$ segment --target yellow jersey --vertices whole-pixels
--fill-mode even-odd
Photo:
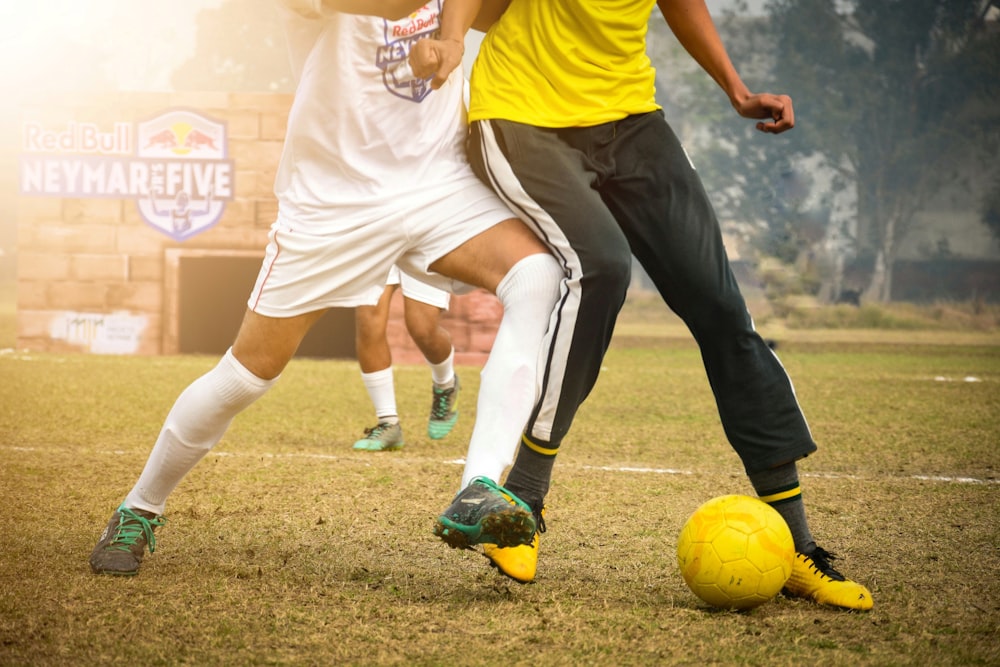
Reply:
[[[652,111],[660,108],[655,99],[655,72],[646,52],[646,32],[655,0],[512,0],[504,15],[486,34],[471,73],[470,120],[503,119],[544,127],[590,126],[621,119],[628,115]]]

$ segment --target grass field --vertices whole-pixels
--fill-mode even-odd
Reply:
[[[857,343],[850,333],[783,338],[779,347],[821,450],[800,464],[812,527],[821,544],[841,556],[842,570],[872,588],[876,608],[868,614],[845,613],[782,597],[748,613],[713,613],[686,590],[675,563],[676,535],[690,511],[714,495],[752,492],[720,428],[697,351],[670,323],[625,320],[596,388],[582,410],[557,465],[536,583],[522,587],[495,574],[478,553],[451,551],[431,535],[434,518],[455,493],[472,422],[479,370],[463,367],[464,413],[451,437],[435,443],[424,437],[429,372],[418,365],[397,368],[397,388],[408,444],[400,453],[355,453],[350,448],[372,413],[353,362],[296,359],[270,394],[239,416],[219,446],[185,479],[169,501],[167,523],[138,578],[124,579],[91,576],[86,559],[110,513],[132,485],[175,395],[216,360],[197,356],[145,358],[7,353],[0,355],[0,664],[406,665],[999,665],[1000,649],[1000,344],[992,334],[923,341],[920,334]]]

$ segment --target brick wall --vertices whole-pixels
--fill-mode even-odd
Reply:
[[[262,254],[268,231],[278,209],[271,190],[280,154],[291,95],[220,93],[194,94],[154,93],[117,93],[39,98],[24,108],[21,120],[57,132],[76,124],[88,124],[108,133],[119,122],[138,123],[169,110],[182,109],[225,123],[228,157],[232,162],[232,194],[215,226],[180,241],[146,223],[134,197],[77,197],[32,193],[18,197],[17,344],[21,349],[152,355],[177,353],[177,257],[189,254]],[[501,307],[490,293],[481,291],[455,298],[443,324],[452,333],[460,363],[481,364],[489,352]],[[396,297],[389,333],[396,363],[418,363],[422,358],[406,332],[402,319],[401,299]],[[69,151],[51,151],[67,159],[80,158],[71,146]],[[39,153],[23,142],[22,155]]]
[[[442,326],[451,333],[456,363],[467,365],[483,365],[494,341],[497,325],[502,315],[502,307],[494,295],[484,290],[477,290],[471,294],[452,297],[449,309],[441,318]],[[391,303],[389,324],[387,328],[387,336],[392,351],[394,363],[425,363],[422,354],[410,338],[403,319],[403,300],[399,289],[397,290]]]

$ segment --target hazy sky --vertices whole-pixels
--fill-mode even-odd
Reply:
[[[219,7],[223,0],[0,0],[0,86],[31,87],[37,81],[32,72],[45,71],[45,65],[57,67],[72,54],[61,47],[65,44],[98,48],[107,53],[121,55],[104,75],[124,90],[169,90],[169,76],[173,69],[190,57],[194,50],[197,13],[202,9]],[[717,12],[732,5],[732,0],[707,0],[710,10]],[[749,0],[750,10],[759,11],[765,0]]]

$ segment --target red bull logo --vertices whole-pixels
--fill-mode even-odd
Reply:
[[[59,129],[44,128],[40,123],[25,122],[20,163],[21,194],[75,198],[112,197],[134,200],[141,216],[148,224],[178,241],[182,241],[215,225],[221,218],[226,202],[233,199],[233,164],[227,154],[226,124],[188,109],[173,109],[134,125],[117,121],[110,130],[103,130],[93,123],[72,122]]]
[[[225,125],[194,112],[186,110],[174,110],[138,124],[138,141],[141,155],[163,157],[197,157],[201,159],[216,158],[225,158],[225,152],[221,145],[225,140]]]
[[[184,123],[178,123],[177,125],[168,129],[161,130],[149,137],[143,151],[168,150],[177,155],[186,155],[194,151],[205,150],[213,152],[218,152],[215,138],[200,130],[192,128]]]
[[[201,148],[209,149],[213,151],[217,150],[214,139],[200,131],[193,129],[188,134],[184,141],[184,147],[193,150],[203,149]]]
[[[96,123],[86,123],[68,122],[66,127],[58,130],[47,129],[39,122],[25,122],[23,128],[22,149],[28,153],[50,153],[55,152],[108,155],[129,155],[133,152],[132,142],[131,123],[115,122],[110,130],[104,132]]]
[[[411,47],[420,39],[435,36],[439,29],[439,21],[441,10],[441,0],[428,3],[418,11],[401,20],[384,22],[384,46],[380,46],[376,55],[376,66],[383,71],[383,81],[387,89],[394,95],[417,102],[422,101],[431,91],[429,80],[416,78],[413,74],[407,61]]]
[[[213,226],[221,216],[225,201],[232,198],[232,165],[226,158],[226,129],[225,124],[189,110],[178,109],[161,114],[138,125],[139,156],[156,161],[150,172],[147,196],[137,201],[140,213],[147,222],[177,240],[183,240]]]
[[[177,146],[177,137],[175,133],[169,130],[163,130],[151,136],[145,147],[146,151],[152,148],[173,148]]]

